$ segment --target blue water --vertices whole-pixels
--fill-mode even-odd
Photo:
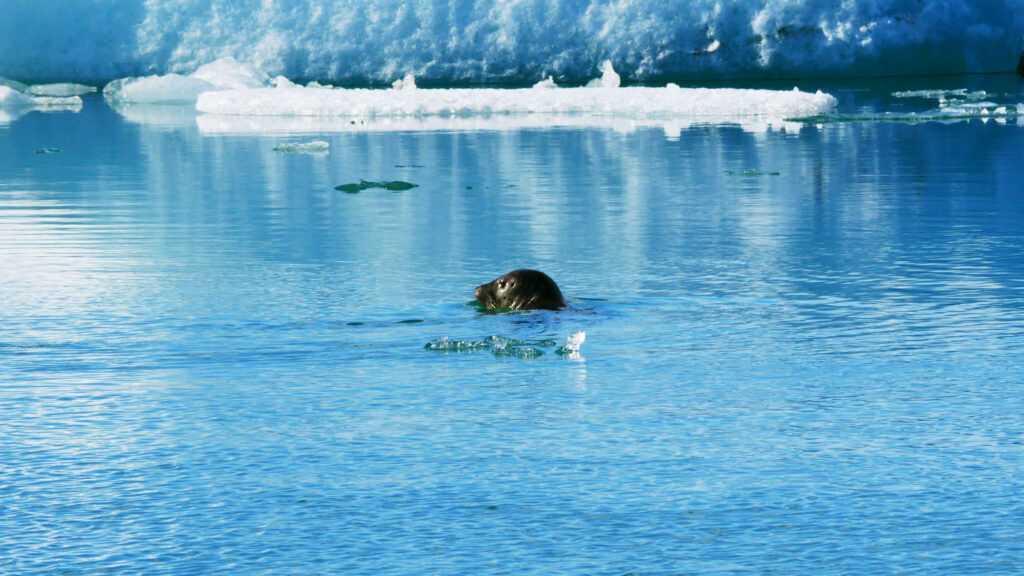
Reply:
[[[203,134],[187,109],[148,123],[117,113],[94,95],[79,112],[27,113],[0,126],[0,574],[912,574],[1024,574],[1024,128],[1021,122],[833,122],[759,132],[731,126],[613,130],[602,127],[285,134]],[[471,304],[473,287],[515,267],[536,267],[556,278],[573,309],[486,315]],[[579,356],[500,357],[490,352],[446,353],[424,349],[438,337],[478,342],[491,335],[563,344],[574,329],[587,332]],[[888,96],[897,85],[820,86],[839,97],[844,114],[882,114],[931,104]],[[1019,103],[1022,85],[1016,77],[918,79],[898,89],[980,86]],[[338,192],[335,185],[362,180],[418,183],[409,191]],[[328,155],[276,154],[275,144],[328,140]]]

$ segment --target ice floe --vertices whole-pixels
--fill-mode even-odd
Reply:
[[[0,85],[0,109],[19,111],[38,110],[75,110],[80,109],[83,103],[81,97],[77,96],[62,97],[58,96],[33,96],[6,85]],[[8,115],[9,119],[14,117]]]
[[[194,103],[201,94],[209,91],[259,88],[270,85],[270,78],[263,72],[247,64],[237,62],[232,58],[223,58],[199,67],[196,71],[189,75],[171,74],[121,78],[108,83],[103,90],[104,97],[113,104],[133,104],[138,103],[161,104]]]
[[[97,88],[93,86],[71,83],[55,83],[53,84],[32,85],[27,88],[26,93],[32,96],[65,98],[83,95],[96,92]]]
[[[243,116],[307,117],[339,117],[365,122],[385,118],[459,118],[510,115],[577,115],[641,119],[650,118],[725,119],[751,117],[787,118],[823,114],[837,106],[835,98],[827,94],[776,90],[681,88],[673,83],[663,87],[620,87],[620,78],[609,62],[605,62],[600,78],[581,88],[557,88],[550,77],[531,88],[515,89],[481,88],[417,89],[414,76],[409,75],[393,83],[392,89],[338,89],[316,86],[300,86],[290,82],[277,82],[275,88],[263,87],[204,91],[197,95],[196,110],[207,114]]]
[[[300,154],[325,155],[329,152],[330,146],[328,141],[315,140],[317,141],[299,142],[288,142],[279,144],[274,146],[273,150],[278,153],[283,154]]]

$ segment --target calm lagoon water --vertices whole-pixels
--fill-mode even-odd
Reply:
[[[763,130],[748,126],[592,126],[466,130],[293,131],[212,129],[187,109],[112,109],[92,96],[79,112],[33,112],[0,124],[0,574],[816,574],[1024,574],[1024,121],[832,122]],[[895,89],[982,88],[1012,104],[1024,100],[1019,78],[924,78],[905,85],[819,86],[839,97],[843,115],[880,115],[930,109],[935,101],[890,96]],[[538,267],[556,278],[573,306],[570,311],[486,314],[471,304],[473,287],[515,267]],[[492,335],[523,340],[545,353],[535,358],[426,350],[438,337],[477,343]],[[342,193],[333,187],[362,179],[412,181],[413,190]],[[329,154],[277,154],[276,144],[329,141]],[[579,355],[563,357],[541,339],[563,344],[575,329],[587,333]]]

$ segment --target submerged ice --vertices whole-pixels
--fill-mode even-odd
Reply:
[[[0,23],[0,76],[21,80],[103,83],[118,77],[189,74],[201,65],[228,56],[248,62],[274,76],[357,85],[386,85],[408,74],[433,83],[515,82],[527,85],[549,76],[559,83],[585,83],[605,59],[611,61],[623,82],[709,78],[840,76],[1013,71],[1024,40],[1024,0],[869,1],[817,0],[719,2],[711,0],[613,0],[608,2],[496,0],[487,2],[388,0],[248,2],[233,0],[128,0],[120,2],[67,2],[63,0],[13,0],[5,4]]]

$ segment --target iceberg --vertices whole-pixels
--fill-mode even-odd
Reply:
[[[731,79],[1013,72],[1024,47],[1024,2],[1020,0],[945,0],[937,3],[914,0],[794,0],[766,2],[762,0],[611,0],[603,2],[525,2],[517,0],[482,2],[363,0],[295,0],[290,2],[221,0],[126,0],[118,2],[68,2],[64,0],[8,0],[0,17],[0,75],[21,80],[100,83],[118,78],[189,74],[201,65],[227,55],[248,62],[271,75],[357,86],[384,85],[409,73],[434,85],[509,82],[525,85],[549,75],[561,84],[581,84],[605,61],[612,61],[625,83]]]
[[[26,93],[30,87],[28,85],[12,80],[6,78],[0,77],[0,86],[8,87],[16,91],[22,93]]]
[[[5,85],[0,85],[0,109],[13,109],[17,110],[46,109],[73,110],[80,109],[83,103],[82,99],[78,96],[63,97],[51,96],[32,96]]]
[[[115,104],[132,104],[136,103],[165,104],[194,103],[202,93],[209,91],[257,88],[269,85],[271,80],[268,75],[250,65],[241,63],[230,57],[225,57],[199,67],[190,75],[171,74],[121,78],[108,83],[103,90],[105,98]]]
[[[0,85],[0,108],[21,108],[32,107],[36,104],[34,98],[10,87],[4,85]]]

